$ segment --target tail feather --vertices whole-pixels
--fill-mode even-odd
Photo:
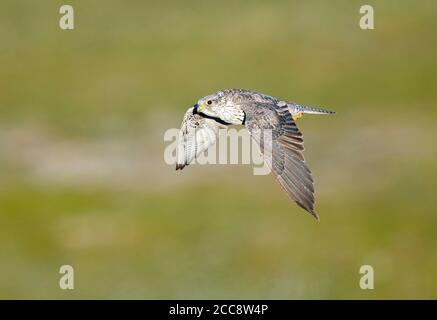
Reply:
[[[325,109],[316,107],[312,107],[308,106],[294,104],[294,105],[290,108],[295,110],[293,111],[296,113],[317,114],[336,114],[334,113],[336,112]]]

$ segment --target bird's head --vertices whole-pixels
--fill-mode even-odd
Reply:
[[[200,99],[194,107],[193,113],[194,112],[214,119],[218,122],[226,125],[233,124],[244,124],[245,119],[245,115],[241,108],[234,102],[231,95],[226,91],[222,90],[210,95],[204,97]]]
[[[219,117],[220,112],[219,108],[223,108],[223,102],[220,95],[216,93],[204,97],[200,99],[199,100],[195,106],[196,109],[197,107],[197,112],[211,117]]]

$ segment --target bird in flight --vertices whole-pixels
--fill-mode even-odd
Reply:
[[[304,149],[303,136],[294,122],[305,114],[333,114],[334,112],[323,109],[299,105],[256,92],[242,89],[225,89],[204,97],[186,111],[181,127],[178,141],[176,171],[182,169],[198,157],[209,147],[214,144],[219,129],[232,125],[244,125],[264,156],[264,160],[270,168],[279,183],[289,197],[318,220],[319,217],[314,208],[314,183],[311,172],[305,162],[303,154]],[[263,134],[268,130],[269,134]]]

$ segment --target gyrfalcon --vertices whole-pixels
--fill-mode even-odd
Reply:
[[[195,105],[189,108],[185,114],[180,131],[177,154],[176,170],[182,169],[188,165],[210,146],[214,144],[219,129],[232,125],[244,125],[252,138],[259,146],[264,159],[279,183],[289,196],[301,207],[318,219],[320,219],[314,208],[314,183],[311,172],[305,162],[303,154],[304,149],[303,136],[297,127],[295,121],[305,113],[312,114],[333,114],[334,112],[323,109],[305,106],[282,100],[256,92],[242,89],[226,89],[201,98]],[[268,129],[269,135],[264,134]]]

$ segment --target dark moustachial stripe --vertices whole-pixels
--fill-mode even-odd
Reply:
[[[198,114],[198,104],[195,104],[193,107],[193,115]]]
[[[196,112],[204,118],[206,118],[214,120],[219,123],[225,125],[230,125],[231,123],[226,122],[219,118],[210,116],[207,115],[202,113],[203,112]]]

